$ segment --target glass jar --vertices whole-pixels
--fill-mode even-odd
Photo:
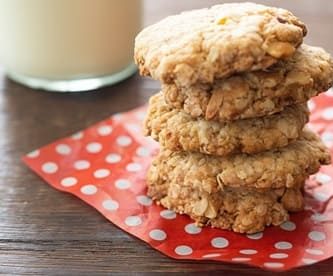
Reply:
[[[4,67],[9,78],[33,88],[55,91],[85,91],[116,83],[132,75],[136,70],[133,60],[133,48],[135,36],[141,28],[142,14],[142,0],[0,0],[0,62]]]

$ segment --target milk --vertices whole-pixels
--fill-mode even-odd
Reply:
[[[125,73],[124,78],[134,72],[133,59],[133,50],[134,38],[141,26],[141,0],[0,0],[0,62],[14,79],[19,77],[23,83],[26,77],[36,81],[66,81],[86,79],[106,78],[118,73]]]

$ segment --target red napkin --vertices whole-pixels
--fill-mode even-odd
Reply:
[[[176,259],[213,260],[227,262],[240,262],[270,270],[287,270],[295,267],[312,264],[333,256],[333,165],[322,167],[320,172],[310,178],[306,185],[306,210],[296,214],[292,214],[289,221],[278,227],[270,227],[263,232],[251,235],[244,235],[217,229],[196,227],[191,219],[184,215],[178,215],[155,204],[146,195],[145,175],[151,161],[158,148],[158,144],[150,139],[142,136],[141,125],[147,107],[142,107],[131,111],[116,115],[71,136],[57,141],[32,152],[23,157],[25,163],[48,183],[57,189],[73,194],[92,206],[115,225],[127,232],[137,237],[168,256]],[[309,127],[319,133],[327,146],[333,151],[333,91],[331,90],[308,103],[312,113]]]

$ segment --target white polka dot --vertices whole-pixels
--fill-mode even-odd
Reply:
[[[112,127],[107,125],[103,125],[103,126],[98,127],[97,131],[99,135],[103,136],[107,136],[111,134],[113,129],[112,128]]]
[[[145,195],[140,195],[136,197],[137,202],[142,205],[147,206],[153,205],[152,204],[152,199],[149,197]]]
[[[250,240],[251,239],[257,240],[262,238],[263,237],[263,233],[261,232],[257,232],[259,233],[251,234],[247,234],[247,236]]]
[[[327,147],[331,147],[333,144],[333,133],[328,131],[326,131],[322,133],[321,136],[322,140]]]
[[[281,241],[274,244],[275,248],[283,250],[290,249],[293,247],[291,243],[289,242],[283,241]]]
[[[94,185],[89,184],[87,185],[86,185],[82,187],[81,188],[80,190],[83,194],[88,195],[92,195],[96,193],[97,191],[97,187]]]
[[[274,268],[272,269],[276,268],[280,268],[284,267],[284,264],[283,263],[273,262],[266,262],[265,261],[264,266],[268,268]]]
[[[315,263],[319,261],[313,259],[307,258],[303,258],[302,260],[304,264],[310,265]]]
[[[307,103],[309,110],[312,111],[314,110],[316,106],[314,101],[310,99]]]
[[[119,136],[116,140],[117,144],[120,146],[128,146],[132,143],[132,139],[128,136]]]
[[[140,147],[136,150],[136,154],[141,157],[146,157],[150,155],[150,151],[146,148],[144,147]]]
[[[79,160],[75,162],[74,165],[75,169],[80,170],[84,170],[89,168],[90,166],[90,165],[89,161],[85,160]]]
[[[251,260],[251,258],[245,257],[236,257],[232,258],[232,261],[237,262],[246,262]]]
[[[119,203],[117,201],[110,199],[106,199],[108,200],[104,200],[102,203],[103,208],[107,209],[105,210],[113,211],[117,210],[119,207]]]
[[[82,132],[78,132],[74,134],[70,137],[74,140],[78,140],[82,138],[83,137],[83,133]]]
[[[178,255],[183,256],[192,254],[193,252],[192,248],[186,245],[179,245],[181,246],[177,246],[175,249],[175,253]]]
[[[211,240],[211,245],[216,248],[224,248],[228,246],[229,244],[228,240],[222,237],[216,237]]]
[[[52,162],[47,162],[42,165],[42,170],[44,173],[51,174],[55,173],[58,169],[58,165],[56,163]]]
[[[137,124],[129,123],[127,124],[125,124],[125,126],[128,130],[133,132],[136,133],[141,132],[141,126]]]
[[[195,223],[189,223],[191,224],[187,224],[184,229],[186,233],[187,232],[189,234],[199,234],[202,230],[201,228],[195,225]]]
[[[318,249],[309,248],[305,250],[308,254],[317,255],[324,255],[324,252],[322,250]]]
[[[333,142],[333,134],[332,132],[328,132],[326,131],[322,133],[321,136],[322,140],[325,142]]]
[[[150,238],[154,240],[161,241],[166,239],[167,235],[163,230],[157,229],[153,229],[155,230],[151,230],[149,233]]]
[[[315,221],[322,222],[328,220],[327,216],[323,214],[317,213],[313,214],[313,216],[312,214],[311,219]]]
[[[214,258],[219,257],[222,255],[218,253],[210,253],[212,254],[207,254],[202,256],[202,258]]]
[[[39,150],[35,150],[27,154],[27,157],[31,158],[35,158],[39,156],[40,155],[40,151]]]
[[[296,229],[296,225],[295,223],[290,221],[287,221],[283,223],[280,226],[280,228],[284,229],[282,230],[290,231],[294,231]]]
[[[102,150],[102,146],[101,144],[96,142],[92,142],[92,143],[87,144],[86,149],[89,153],[97,153],[101,151]]]
[[[137,119],[141,121],[142,120],[145,118],[146,113],[142,111],[138,111],[138,113],[137,111],[135,115]]]
[[[323,202],[327,201],[330,197],[330,195],[326,193],[318,192],[314,192],[313,196],[314,196],[315,199],[321,202]]]
[[[131,182],[129,180],[123,179],[118,179],[117,181],[116,179],[115,185],[117,188],[123,190],[123,189],[127,189],[131,187]]]
[[[164,218],[165,219],[172,220],[170,219],[175,219],[177,215],[176,214],[174,211],[170,210],[163,210],[160,212],[160,216]]]
[[[288,257],[288,254],[284,253],[272,253],[274,254],[270,254],[270,258],[277,259],[283,259]]]
[[[99,169],[94,172],[94,177],[97,178],[104,178],[110,175],[110,170],[106,169]]]
[[[123,118],[123,114],[121,113],[116,113],[112,115],[111,118],[112,119],[116,121],[118,121],[122,119]]]
[[[117,163],[121,160],[121,156],[119,154],[111,153],[112,154],[108,154],[105,159],[106,162],[112,164]]]
[[[259,252],[257,250],[251,249],[243,249],[239,251],[241,254],[250,255],[256,254]]]
[[[332,178],[328,175],[320,172],[316,174],[316,181],[322,184],[326,184],[332,181]]]
[[[325,92],[325,95],[329,97],[333,97],[333,90],[331,87],[330,90],[329,88],[327,92]]]
[[[65,187],[70,187],[76,185],[78,181],[75,177],[65,177],[67,178],[63,178],[61,181],[61,185]]]
[[[56,147],[56,152],[62,155],[69,155],[71,153],[71,149],[68,145],[64,144],[58,144]]]
[[[142,168],[142,166],[140,164],[136,163],[131,163],[126,166],[126,170],[130,172],[137,172],[141,170]]]
[[[138,216],[128,216],[125,220],[125,224],[128,226],[137,226],[141,224],[142,223],[142,219]]]
[[[313,241],[321,241],[326,239],[326,234],[322,232],[318,231],[311,231],[308,235],[309,238]]]
[[[324,109],[322,113],[322,117],[327,120],[332,120],[333,118],[333,107],[329,107],[325,109]]]

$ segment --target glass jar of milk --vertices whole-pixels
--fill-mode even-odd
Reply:
[[[132,75],[136,70],[133,61],[133,49],[134,39],[141,27],[142,5],[142,0],[0,0],[0,64],[5,67],[8,76],[18,82],[34,88],[55,91],[84,91],[93,89],[118,82]]]

